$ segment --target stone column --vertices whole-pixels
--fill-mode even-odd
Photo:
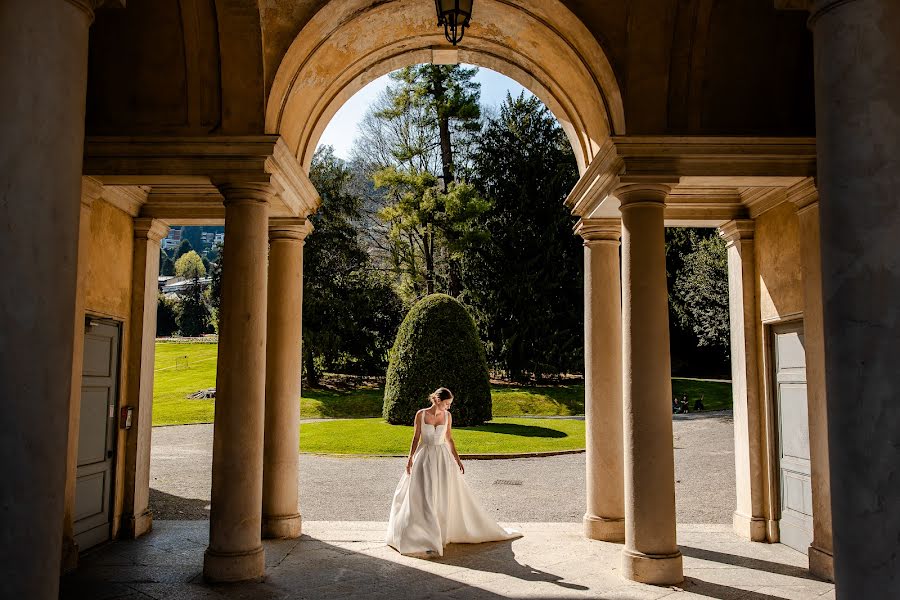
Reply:
[[[149,487],[154,373],[160,242],[168,234],[168,225],[160,220],[139,218],[134,220],[134,239],[132,273],[132,299],[127,357],[127,406],[133,409],[132,426],[126,435],[122,528],[123,534],[136,538],[152,529],[152,517],[149,507]]]
[[[727,250],[733,405],[734,413],[734,434],[737,506],[733,516],[734,531],[743,538],[753,541],[765,541],[767,537],[767,526],[765,514],[765,470],[763,462],[764,432],[762,412],[760,404],[757,330],[759,316],[756,299],[756,275],[754,241],[754,222],[750,220],[734,220],[720,227],[720,234],[726,243]]]
[[[0,455],[5,466],[0,489],[0,574],[4,596],[12,598],[57,599],[63,531],[65,490],[76,311],[76,292],[88,37],[91,8],[82,2],[53,0],[4,0],[0,22],[0,78],[6,92],[0,95],[0,257],[0,274],[5,285],[0,286],[0,396],[4,410],[0,423]]]
[[[270,185],[224,185],[220,189],[225,199],[227,254],[223,273],[214,429],[210,524],[210,543],[205,555],[204,575],[207,580],[223,582],[255,579],[264,575],[264,552],[261,541],[262,487],[265,386],[268,228],[268,203],[272,193]]]
[[[788,190],[788,199],[797,206],[800,229],[800,242],[804,295],[804,343],[806,366],[813,515],[813,540],[808,550],[810,571],[821,578],[834,581],[832,533],[831,496],[827,430],[828,424],[825,379],[824,333],[823,327],[821,262],[818,193],[814,183],[810,180]]]
[[[619,241],[621,234],[621,221],[617,219],[582,219],[575,231],[584,238],[585,374],[586,462],[586,513],[584,517],[584,533],[587,538],[620,543],[625,540],[622,417],[622,325]]]
[[[623,576],[639,582],[661,585],[675,584],[683,581],[682,556],[676,543],[676,528],[671,377],[664,235],[664,210],[668,187],[648,186],[625,186],[616,193],[622,202],[623,350],[625,545],[623,553]]]
[[[900,263],[897,239],[900,234],[900,51],[900,3],[895,0],[820,0],[812,2],[810,22],[814,43],[820,227],[829,459],[831,479],[835,579],[838,599],[861,598],[872,600],[895,597],[900,586],[900,435],[900,370],[896,361],[900,342]]]
[[[302,361],[301,347],[302,339],[303,245],[310,228],[306,219],[272,219],[269,226],[269,269],[266,371],[265,434],[263,476],[263,510],[262,533],[264,538],[298,538],[301,533],[301,516],[298,509],[299,428]]]
[[[77,565],[79,548],[74,536],[74,518],[75,488],[77,469],[77,448],[79,432],[81,401],[81,386],[83,367],[83,355],[85,324],[85,283],[89,262],[90,238],[92,205],[101,195],[103,186],[95,179],[83,176],[82,181],[77,258],[77,271],[72,368],[70,391],[68,438],[66,457],[66,473],[64,503],[63,542],[61,561],[61,569],[63,573],[73,570]]]

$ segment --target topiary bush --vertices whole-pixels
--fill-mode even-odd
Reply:
[[[481,424],[492,419],[492,407],[488,369],[483,346],[478,336],[474,321],[462,304],[448,295],[434,294],[422,299],[413,306],[401,325],[390,355],[386,380],[383,413],[384,419],[392,424],[412,424],[416,411],[428,405],[428,395],[439,387],[448,387],[454,395],[452,410],[454,426],[468,426]]]

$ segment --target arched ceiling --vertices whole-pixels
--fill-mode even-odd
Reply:
[[[457,50],[449,47],[435,24],[434,5],[420,0],[333,0],[305,25],[282,59],[270,92],[266,115],[266,132],[280,134],[303,165],[308,167],[321,133],[342,104],[367,83],[384,74],[408,65],[446,60],[480,65],[505,74],[537,94],[558,118],[569,137],[582,171],[611,134],[624,133],[624,118],[621,95],[610,63],[590,32],[558,0],[478,0],[477,17]]]

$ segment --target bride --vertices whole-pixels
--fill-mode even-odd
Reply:
[[[522,534],[502,528],[478,504],[463,476],[464,470],[452,437],[452,419],[449,409],[453,401],[452,393],[447,388],[440,388],[430,395],[431,407],[417,411],[414,423],[414,434],[405,473],[401,478],[394,494],[387,533],[387,544],[403,554],[442,556],[444,547],[449,543],[476,543],[514,539]]]

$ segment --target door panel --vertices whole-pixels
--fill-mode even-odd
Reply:
[[[80,549],[84,550],[109,539],[110,535],[113,468],[115,448],[115,419],[117,407],[119,362],[120,324],[116,323],[95,321],[85,329],[84,355],[75,493],[75,515],[74,532]]]
[[[804,343],[801,323],[773,327],[774,376],[778,423],[781,515],[780,528],[781,542],[804,553],[808,553],[808,547],[812,540],[812,504],[807,393]]]

